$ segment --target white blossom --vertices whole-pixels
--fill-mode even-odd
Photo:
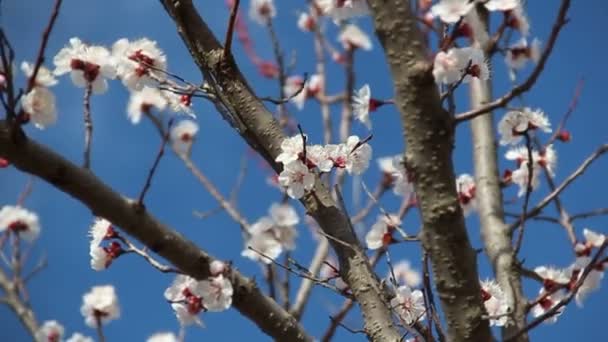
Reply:
[[[364,16],[369,14],[369,9],[365,0],[316,0],[316,4],[324,15],[330,16],[335,22],[341,21],[360,16]]]
[[[62,341],[64,333],[64,327],[55,320],[51,320],[49,321],[45,321],[35,334],[36,342],[57,342]]]
[[[295,209],[291,205],[285,204],[273,203],[269,210],[270,216],[273,220],[276,225],[283,227],[290,226],[294,226],[298,224],[300,220]]]
[[[316,24],[315,20],[312,16],[307,13],[304,12],[299,14],[297,25],[300,30],[304,32],[309,32],[313,30]]]
[[[91,238],[90,246],[99,246],[104,239],[112,229],[112,224],[107,220],[98,216],[94,221],[94,222],[91,226],[89,231],[89,235]]]
[[[404,201],[410,201],[412,196],[414,193],[414,188],[413,184],[410,179],[410,176],[407,171],[404,164],[404,160],[402,155],[398,155],[393,158],[393,166],[397,171],[393,174],[395,181],[393,188],[393,192],[404,197]]]
[[[172,91],[166,90],[161,90],[161,94],[166,100],[169,108],[172,112],[177,113],[184,113],[192,117],[196,117],[192,109],[192,105],[191,96],[186,94],[179,94]]]
[[[73,335],[65,342],[95,342],[93,338],[86,336],[83,335],[77,332],[75,333],[71,334]]]
[[[128,39],[124,38],[115,42],[112,48],[112,55],[116,62],[117,68],[117,74],[121,79],[124,85],[131,90],[140,90],[145,86],[155,86],[158,80],[163,80],[166,78],[163,72],[167,67],[166,55],[158,48],[155,41],[144,38],[131,42]]]
[[[53,61],[56,67],[54,71],[55,75],[61,75],[70,72],[70,76],[74,84],[79,87],[84,87],[91,85],[92,92],[96,94],[100,94],[107,91],[107,79],[114,79],[116,76],[116,68],[115,61],[111,56],[109,50],[101,46],[83,44],[79,38],[74,37],[69,40],[70,45],[65,47],[55,56]]]
[[[161,333],[156,333],[148,338],[145,342],[178,342],[179,340],[173,333],[169,332],[159,332]]]
[[[0,233],[6,230],[8,230],[19,235],[20,238],[30,242],[36,239],[40,232],[40,226],[38,216],[33,212],[19,206],[4,205],[0,210]]]
[[[35,87],[21,98],[22,109],[38,129],[43,129],[50,125],[55,123],[57,119],[56,108],[56,102],[54,94],[47,88],[43,87]]]
[[[501,145],[517,144],[522,140],[523,136],[526,132],[530,132],[539,129],[545,132],[551,132],[550,123],[547,117],[540,109],[534,110],[530,108],[526,107],[521,110],[514,110],[507,112],[500,121],[498,125],[498,131],[501,137],[500,142]]]
[[[278,179],[279,183],[282,187],[287,188],[286,192],[292,199],[299,199],[304,195],[305,191],[309,191],[314,187],[315,177],[301,161],[295,160],[283,165],[283,170],[279,175]]]
[[[584,229],[583,230],[583,234],[586,240],[586,244],[591,247],[599,248],[604,244],[606,240],[606,236],[604,234],[598,233],[587,228],[586,228]]]
[[[270,20],[276,16],[276,9],[273,0],[251,0],[250,4],[249,15],[252,20],[261,25],[266,25]]]
[[[361,30],[354,24],[347,24],[341,31],[338,37],[338,41],[342,44],[345,50],[349,50],[359,48],[368,51],[372,50],[372,44],[371,40],[367,34]]]
[[[456,180],[456,187],[459,201],[463,211],[463,214],[466,216],[476,209],[477,205],[477,199],[475,195],[476,191],[475,180],[471,175],[467,174],[460,174]]]
[[[425,315],[426,309],[424,303],[424,294],[419,290],[412,291],[408,286],[399,286],[396,291],[396,295],[390,302],[391,307],[396,311],[399,316],[406,324],[410,325],[416,322],[419,322],[425,319]]]
[[[287,204],[283,204],[273,203],[269,210],[270,217],[266,216],[261,218],[248,228],[249,237],[242,254],[244,256],[255,261],[262,261],[268,264],[272,261],[268,258],[275,259],[281,254],[283,250],[294,250],[297,233],[295,227],[299,222],[299,218],[294,208]]]
[[[300,154],[303,153],[304,145],[304,139],[301,134],[297,134],[292,137],[286,138],[282,141],[281,146],[281,152],[275,159],[276,163],[277,162],[283,163],[284,165],[298,160],[300,159]],[[306,137],[306,135],[303,136]]]
[[[164,295],[165,299],[170,302],[178,320],[183,327],[191,324],[203,325],[198,315],[204,308],[202,298],[203,295],[200,287],[200,283],[195,279],[185,275],[177,275],[170,287],[165,290]]]
[[[388,246],[393,240],[392,234],[395,228],[401,225],[401,219],[396,215],[389,215],[388,217],[385,215],[379,215],[377,220],[366,235],[365,238],[367,248],[373,250]]]
[[[290,102],[294,104],[298,110],[302,110],[306,101],[307,97],[307,83],[302,76],[296,75],[287,77],[285,81],[285,85],[283,87],[283,91],[286,97],[290,98]]]
[[[203,304],[206,310],[213,312],[218,312],[226,310],[231,306],[232,302],[233,288],[230,280],[221,275],[220,276],[212,277],[206,280],[200,281],[199,287],[202,295]]]
[[[310,146],[307,146],[306,153],[307,162],[314,164],[321,172],[327,172],[331,171],[334,166],[334,162],[330,157],[328,149],[324,146],[318,145],[314,145]]]
[[[346,170],[351,174],[359,175],[363,173],[368,168],[372,155],[372,147],[367,143],[362,144],[358,136],[349,136],[347,139],[346,146],[348,153],[345,166]]]
[[[195,121],[191,120],[181,120],[171,128],[170,135],[170,139],[173,147],[177,153],[182,154],[188,155],[197,133],[199,129],[198,125]]]
[[[369,86],[370,85],[366,84],[359,89],[355,91],[352,97],[352,108],[354,117],[365,125],[369,129],[371,130],[372,126],[369,116],[370,109],[371,91]]]
[[[462,78],[465,83],[470,81],[471,76],[486,81],[489,77],[489,67],[482,50],[476,47],[466,47],[464,48],[451,48],[446,52],[440,51],[435,57],[433,71],[433,75],[437,83],[450,84],[457,82]]]
[[[217,260],[215,260],[210,263],[210,271],[211,275],[216,276],[224,274],[228,269],[228,266],[224,262]]]
[[[91,246],[90,251],[91,260],[90,262],[92,270],[99,271],[106,269],[110,264],[113,258],[108,254],[104,248],[97,246],[95,247]]]
[[[484,6],[490,11],[507,11],[512,10],[517,7],[521,5],[519,0],[489,0],[484,3]]]
[[[34,85],[40,87],[48,87],[56,85],[58,81],[55,78],[53,74],[50,70],[45,67],[41,65],[39,68]],[[24,61],[21,65],[21,69],[25,75],[29,78],[33,75],[34,67],[32,64]]]
[[[434,17],[438,17],[445,23],[450,24],[455,23],[459,21],[461,17],[465,16],[473,7],[475,5],[474,1],[464,0],[442,0],[436,4],[431,7],[431,12]]]
[[[539,175],[541,171],[540,167],[537,163],[533,163],[532,170],[532,174],[530,177],[529,161],[526,160],[521,163],[517,169],[512,172],[511,177],[511,181],[515,184],[519,186],[518,197],[524,196],[528,191],[528,184],[531,188],[531,190],[537,189],[540,184],[540,179]]]
[[[262,232],[264,233],[251,234],[246,243],[245,249],[241,253],[241,255],[254,261],[259,261],[267,264],[271,264],[273,259],[275,259],[283,252],[283,248],[280,242],[269,232]]]
[[[490,319],[490,326],[503,326],[507,325],[509,319],[508,314],[510,309],[506,300],[504,292],[500,286],[493,280],[485,280],[480,283],[482,292],[482,299],[486,310],[489,316],[493,318]]]
[[[127,109],[128,116],[133,124],[138,124],[141,119],[142,113],[151,113],[152,107],[159,111],[163,111],[168,106],[168,102],[159,89],[145,86],[140,90],[131,92],[131,93]]]
[[[525,37],[529,35],[530,28],[530,24],[522,6],[520,4],[508,12],[508,25],[518,30],[521,35]],[[536,51],[538,52],[534,52],[538,57],[541,51]]]
[[[516,43],[508,48],[505,57],[505,62],[510,69],[511,69],[510,74],[511,79],[515,78],[514,70],[518,70],[523,68],[527,63],[529,61],[536,63],[539,61],[541,53],[540,48],[540,42],[538,39],[534,39],[531,44],[528,44],[527,38],[523,38]]]
[[[410,262],[407,260],[403,260],[393,265],[392,274],[389,271],[389,277],[392,277],[394,275],[396,283],[402,285],[406,285],[412,288],[419,286],[421,284],[422,278],[420,272],[412,268]]]
[[[104,286],[95,286],[87,293],[83,297],[83,303],[80,310],[85,319],[85,323],[90,327],[95,328],[99,324],[103,324],[120,317],[120,310],[117,296],[114,288],[111,284]]]
[[[552,295],[546,295],[546,292],[544,288],[541,288],[539,294],[543,299],[537,304],[532,307],[531,312],[534,317],[538,317],[544,314],[550,310],[554,307],[562,300],[566,297],[565,293],[560,290],[551,294]],[[560,315],[562,314],[565,309],[565,306],[561,306],[555,313],[555,314],[544,321],[545,323],[550,324],[555,323]]]

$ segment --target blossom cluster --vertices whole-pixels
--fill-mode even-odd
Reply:
[[[185,326],[193,324],[202,325],[203,324],[198,315],[202,312],[218,312],[226,310],[231,306],[232,302],[233,289],[231,281],[228,277],[230,271],[228,265],[220,261],[216,260],[210,263],[210,275],[207,279],[199,280],[193,278],[186,275],[178,275],[172,284],[164,291],[164,296],[171,305],[181,325]]]
[[[65,332],[65,328],[58,322],[54,320],[49,320],[44,322],[38,329],[35,334],[35,342],[57,342],[64,341],[63,338]],[[75,331],[65,342],[95,342],[91,337],[85,336]]]
[[[36,239],[40,233],[40,225],[38,215],[20,206],[5,205],[0,210],[0,233],[7,232],[16,234],[23,239],[30,242]]]
[[[280,153],[274,160],[283,164],[283,171],[279,174],[278,181],[281,186],[285,188],[287,193],[291,198],[298,199],[314,187],[315,177],[314,171],[323,172],[329,172],[334,168],[344,169],[349,173],[357,175],[361,174],[368,168],[372,153],[372,147],[364,141],[360,140],[358,136],[349,136],[345,144],[307,145],[307,135],[300,134],[283,140]]]
[[[99,271],[108,268],[115,259],[124,253],[124,250],[121,244],[116,240],[119,236],[118,234],[110,222],[103,218],[96,218],[90,229],[89,234],[91,238],[90,247],[91,266],[94,270]],[[111,240],[105,247],[101,245],[103,241],[108,241]]]
[[[296,226],[300,220],[295,209],[291,205],[285,204],[273,203],[269,210],[269,216],[265,216],[261,218],[247,229],[248,237],[241,255],[252,260],[269,264],[281,254],[285,250],[291,251],[295,249],[295,239],[297,236]]]

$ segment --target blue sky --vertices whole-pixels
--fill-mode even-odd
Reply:
[[[177,331],[178,324],[162,293],[174,277],[159,273],[134,256],[121,257],[108,271],[96,272],[89,268],[87,229],[93,218],[90,212],[76,201],[37,179],[34,190],[24,205],[40,215],[42,233],[32,252],[30,267],[42,256],[48,257],[49,266],[28,284],[32,303],[39,321],[54,319],[65,325],[68,335],[77,331],[93,336],[79,312],[81,297],[92,285],[115,284],[122,308],[122,318],[104,328],[109,341],[139,341],[157,331]],[[567,108],[578,80],[584,76],[585,86],[577,108],[567,127],[574,137],[571,143],[558,145],[557,180],[561,181],[600,144],[607,141],[608,120],[603,112],[606,71],[603,66],[607,47],[602,43],[608,11],[605,1],[574,2],[569,16],[571,20],[562,33],[543,74],[532,91],[513,103],[543,108],[555,126]],[[48,46],[48,61],[73,35],[89,42],[109,46],[118,39],[147,37],[156,41],[166,53],[171,71],[195,82],[200,81],[200,75],[170,20],[156,1],[86,1],[66,0]],[[169,154],[162,161],[146,203],[151,212],[218,258],[232,261],[244,274],[262,279],[259,265],[240,257],[242,242],[238,226],[222,213],[200,220],[191,212],[209,210],[218,206],[177,158]],[[147,121],[134,126],[126,119],[127,92],[119,81],[113,81],[109,93],[92,98],[94,128],[92,168],[106,183],[127,196],[136,197],[140,190],[159,144],[156,132]],[[195,108],[201,129],[192,157],[224,194],[229,192],[237,177],[242,156],[248,151],[247,146],[206,102],[196,101]],[[41,131],[26,126],[27,134],[80,164],[83,144],[82,113],[82,91],[64,77],[54,89],[58,99],[59,119],[56,125]],[[14,45],[18,60],[33,60],[51,8],[51,1],[3,1],[1,21]],[[598,339],[604,335],[603,317],[608,301],[604,289],[590,296],[582,309],[571,304],[555,326],[544,325],[532,332],[532,337],[542,340]],[[567,266],[574,260],[566,235],[558,225],[529,223],[521,255],[530,268],[541,265]],[[279,2],[275,26],[284,50],[297,52],[296,73],[314,72],[312,38],[296,28],[297,10],[305,8],[306,1]],[[239,198],[239,209],[251,223],[264,215],[272,202],[280,200],[280,193],[264,183],[267,172],[259,159],[248,154],[248,171]],[[206,329],[189,328],[186,340],[236,340],[240,338],[263,341],[268,339],[233,309],[223,313],[203,315]],[[566,191],[562,199],[571,214],[605,206],[607,160],[600,160]],[[391,98],[392,86],[380,45],[374,39],[374,51],[357,54],[355,63],[357,88],[366,83],[371,85],[374,97]],[[386,105],[372,116],[374,127],[372,144],[375,157],[400,153],[403,149],[398,112]],[[341,304],[341,299],[324,289],[315,289],[303,321],[306,328],[315,336],[320,336],[329,324],[328,316]],[[533,36],[546,41],[559,1],[528,1]],[[0,205],[13,204],[29,178],[10,168],[0,170]],[[277,83],[260,77],[237,43],[234,51],[238,62],[259,96],[277,96]],[[454,160],[457,173],[472,173],[470,131],[467,124],[458,127]],[[223,36],[228,14],[222,0],[198,2],[201,14],[217,34]],[[321,124],[318,106],[309,101],[302,112],[292,111],[314,142],[321,143]],[[0,341],[25,341],[29,338],[12,313],[0,306]],[[309,229],[301,223],[294,258],[306,265],[314,249]],[[493,60],[494,94],[501,95],[511,86],[501,56]],[[259,56],[272,58],[268,36],[263,28],[249,22],[250,32]],[[390,252],[394,260],[406,258],[419,268],[420,251],[418,245],[408,244],[393,247]],[[330,63],[329,92],[339,92],[344,81],[340,67]],[[606,218],[595,218],[575,223],[578,235],[585,226],[604,232],[608,230]],[[480,248],[478,219],[473,215],[466,220],[473,245]],[[379,180],[378,168],[373,163],[363,178],[371,187]],[[419,220],[415,211],[405,220],[405,229],[412,234],[417,230]],[[387,210],[398,210],[398,198],[388,193],[381,202]],[[468,109],[465,89],[458,93],[457,103],[460,111]],[[492,277],[485,256],[479,261],[481,277]],[[344,322],[354,328],[361,326],[359,315],[355,311]],[[337,333],[337,340],[364,340],[342,330]],[[548,191],[544,184],[532,197],[532,204],[541,199]],[[533,296],[538,290],[538,285],[525,283],[526,294]],[[361,135],[368,134],[364,126],[354,123],[354,133]],[[505,198],[515,198],[516,189],[506,189]],[[371,33],[369,18],[358,22]],[[507,211],[519,211],[520,203],[506,206]],[[331,112],[336,124],[341,110],[337,107]],[[349,197],[353,181],[349,179],[344,193]],[[375,211],[365,223],[370,226],[377,216]],[[379,274],[386,274],[386,265],[381,261]],[[332,27],[328,37],[335,40],[335,31]],[[546,214],[555,214],[550,205]]]

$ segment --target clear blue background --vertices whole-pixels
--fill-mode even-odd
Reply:
[[[178,331],[178,323],[162,295],[173,276],[159,273],[135,256],[120,257],[107,272],[94,272],[89,265],[87,230],[93,218],[90,212],[76,201],[41,181],[35,180],[33,192],[24,205],[39,214],[43,232],[33,249],[29,268],[42,256],[48,257],[49,266],[28,284],[32,304],[39,321],[56,319],[66,327],[66,337],[77,331],[93,336],[95,332],[86,326],[79,312],[82,296],[91,286],[110,283],[116,286],[122,309],[122,318],[104,327],[108,341],[142,341],[156,331]],[[608,7],[604,1],[574,2],[569,16],[572,20],[565,28],[543,74],[532,91],[524,95],[524,103],[547,111],[555,127],[568,106],[578,79],[584,76],[585,86],[579,104],[568,126],[573,135],[572,143],[559,145],[558,181],[564,179],[598,145],[607,141],[608,120],[604,112],[606,69],[605,23],[608,18]],[[47,50],[47,62],[74,35],[88,42],[109,46],[118,39],[147,37],[156,41],[166,53],[171,71],[195,82],[201,78],[172,23],[157,1],[87,1],[65,0]],[[240,257],[242,242],[238,226],[223,213],[201,220],[192,215],[194,210],[206,211],[218,206],[175,156],[169,154],[162,161],[146,203],[151,212],[217,257],[232,261],[245,274],[262,279],[259,265]],[[119,81],[113,81],[107,94],[92,98],[94,128],[92,169],[108,184],[127,196],[137,197],[160,141],[153,127],[146,121],[134,127],[126,118],[127,92]],[[265,183],[268,172],[264,165],[207,103],[196,101],[195,107],[201,129],[192,157],[226,195],[236,180],[242,155],[248,154],[248,172],[239,197],[239,208],[251,223],[265,214],[271,203],[280,199],[280,193]],[[82,113],[82,89],[75,88],[65,76],[53,90],[58,97],[59,119],[57,124],[43,131],[27,126],[28,134],[76,163],[81,163],[83,140]],[[18,61],[34,59],[41,33],[48,20],[52,0],[2,1],[1,21],[14,45]],[[608,300],[603,289],[589,297],[583,309],[571,304],[555,326],[542,325],[530,335],[537,340],[601,340],[605,333],[603,325]],[[540,265],[568,266],[573,260],[566,235],[560,227],[535,222],[528,225],[522,256],[530,268]],[[275,26],[285,52],[297,51],[297,72],[314,72],[312,37],[296,28],[297,11],[306,8],[303,1],[279,1]],[[202,315],[207,328],[188,328],[186,340],[269,340],[233,309],[223,313]],[[606,160],[600,160],[565,192],[563,203],[571,213],[606,206]],[[379,43],[374,38],[374,51],[356,54],[357,87],[369,82],[376,98],[392,97],[392,85]],[[375,157],[401,153],[403,146],[397,112],[391,107],[384,107],[373,114],[374,136],[372,142]],[[340,305],[341,299],[325,289],[315,289],[303,320],[304,325],[312,335],[320,337],[329,323],[328,316]],[[529,1],[527,6],[532,25],[532,35],[546,41],[559,1]],[[0,170],[0,205],[14,204],[29,177],[10,168]],[[236,44],[236,56],[242,69],[260,96],[278,95],[277,82],[261,78],[253,65],[244,55],[240,44]],[[198,1],[200,13],[219,36],[223,37],[228,14],[223,1]],[[458,126],[457,146],[454,156],[457,173],[472,172],[469,126]],[[0,307],[0,341],[25,341],[30,339],[13,314],[5,307]],[[320,117],[317,105],[309,101],[302,112],[292,111],[315,142],[321,142]],[[295,258],[305,265],[315,247],[308,228],[301,223]],[[259,56],[273,58],[268,36],[262,27],[248,23]],[[495,95],[503,94],[510,86],[501,56],[494,60]],[[408,258],[419,268],[419,248],[412,244],[391,247],[393,259]],[[330,62],[329,93],[343,90],[342,68]],[[597,218],[575,223],[578,235],[586,225],[606,233],[606,218]],[[478,220],[473,214],[467,221],[473,246],[480,247]],[[375,162],[363,178],[371,186],[377,183],[379,175]],[[398,198],[389,193],[382,199],[386,210],[398,210]],[[413,234],[419,225],[415,211],[406,220],[404,229]],[[355,311],[344,322],[355,329],[363,324]],[[480,273],[483,278],[492,276],[485,257],[480,257]],[[364,340],[340,329],[336,336],[340,340]],[[463,89],[458,99],[458,110],[467,110],[468,103]],[[531,198],[534,204],[548,191],[544,184]],[[538,284],[526,283],[526,292],[533,297],[538,290]],[[354,131],[362,136],[367,134],[363,126],[355,122]],[[359,22],[371,33],[371,21],[367,17]],[[340,107],[332,110],[334,124],[338,122]],[[516,189],[506,189],[506,199],[514,198]],[[386,275],[386,265],[381,261],[378,273]],[[507,206],[507,210],[517,212],[521,204]],[[374,212],[365,223],[369,226],[376,219]],[[331,27],[329,37],[335,40],[335,30]],[[248,10],[249,1],[243,1],[243,9]],[[347,196],[353,183],[348,179]],[[548,206],[547,214],[553,214],[553,206]]]

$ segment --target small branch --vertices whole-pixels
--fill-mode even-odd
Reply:
[[[548,59],[553,50],[554,45],[561,30],[568,21],[566,17],[570,4],[570,0],[562,0],[558,15],[555,21],[547,43],[535,68],[526,80],[519,85],[514,87],[507,93],[501,97],[495,100],[477,108],[460,114],[455,117],[455,123],[457,124],[471,119],[477,116],[490,112],[495,109],[505,106],[511,100],[529,90],[535,83],[541,74]]]
[[[33,177],[29,177],[27,182],[23,190],[20,194],[16,202],[17,206],[23,206],[24,203],[27,198],[31,194],[33,187],[34,179]]]
[[[527,215],[527,209],[529,204],[530,196],[532,192],[532,180],[534,176],[534,163],[532,149],[532,141],[527,131],[524,135],[526,144],[528,162],[526,166],[527,166],[528,176],[526,187],[526,191],[522,208],[522,212],[520,220],[519,231],[519,235],[518,235],[513,253],[515,257],[519,252],[522,245],[525,227],[525,219],[524,219]]]
[[[275,280],[275,271],[273,265],[274,264],[269,264],[267,265],[266,266],[266,280],[268,285],[269,297],[273,299],[275,301],[277,301],[276,291]],[[259,252],[255,252],[258,253],[263,256],[269,259],[274,261],[274,259],[272,259]],[[255,251],[253,248],[249,247],[249,249],[251,249]]]
[[[5,295],[2,300],[16,315],[33,339],[35,339],[35,335],[38,330],[38,324],[34,312],[19,296],[16,284],[10,280],[6,273],[0,268],[0,288],[4,291]]]
[[[581,219],[589,218],[591,217],[604,215],[608,215],[608,208],[599,208],[594,210],[573,215],[570,217],[570,221],[573,222],[576,220]]]
[[[226,60],[226,58],[232,54],[231,49],[232,42],[233,38],[233,34],[237,17],[240,1],[241,0],[234,0],[233,6],[232,6],[225,38],[224,43],[223,55],[223,59]]]
[[[604,153],[608,152],[608,144],[602,145],[592,154],[569,176],[553,191],[537,204],[534,208],[529,211],[525,217],[522,217],[511,224],[509,228],[512,232],[521,222],[519,221],[538,215],[542,210],[545,207],[557,196],[571,184],[575,180],[584,173],[589,166],[597,159],[603,155]]]
[[[179,270],[170,266],[162,264],[156,260],[151,256],[148,253],[145,249],[141,249],[137,247],[129,240],[122,235],[118,235],[118,239],[122,242],[128,247],[125,251],[125,253],[132,253],[136,254],[140,256],[152,266],[158,270],[163,273],[176,273],[180,274],[183,273]]]
[[[545,147],[553,143],[558,137],[564,128],[569,118],[576,108],[584,86],[584,80],[582,77],[578,82],[573,96],[568,107],[559,124],[552,135],[545,144]]]
[[[96,318],[96,330],[98,337],[99,342],[105,342],[105,338],[102,327],[101,316],[97,315]]]
[[[92,138],[93,126],[90,108],[90,99],[92,92],[92,85],[89,81],[85,89],[84,98],[83,102],[84,108],[84,114],[85,136],[85,140],[84,157],[83,168],[90,169],[90,164],[91,142]]]
[[[171,127],[173,123],[173,119],[170,119],[168,125],[167,129],[162,136],[161,140],[161,144],[152,166],[148,173],[144,186],[141,191],[137,203],[141,206],[143,206],[144,198],[151,185],[152,179],[157,169],[161,159],[164,155],[165,147],[169,139],[169,134]]]

